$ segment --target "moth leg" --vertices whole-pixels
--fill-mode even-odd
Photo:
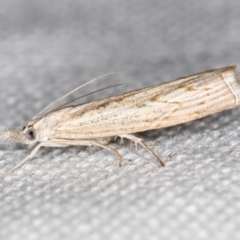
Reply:
[[[124,143],[123,137],[119,136],[120,138],[120,144],[123,145]]]
[[[89,146],[90,153],[92,153],[92,145]]]
[[[138,143],[139,144],[143,143],[142,142],[142,139],[135,136],[136,135],[129,134],[126,134],[118,136],[122,139],[125,138],[129,140],[130,140],[130,144],[132,148],[132,143],[136,144],[135,145],[135,149],[137,150]]]
[[[111,138],[109,137],[105,137],[103,138],[97,138],[96,141],[101,144],[104,145],[106,145],[110,142]]]
[[[107,140],[110,141],[110,138],[101,138],[99,141],[99,138],[95,140],[82,140],[64,139],[49,139],[49,144],[53,144],[54,145],[56,144],[68,146],[72,145],[77,146],[97,146],[101,147],[110,151],[117,155],[119,159],[119,166],[121,166],[122,162],[122,157],[118,151],[110,147],[105,145],[106,143],[107,145]]]
[[[104,138],[100,138],[96,139],[97,142],[103,145],[107,145],[110,141],[110,137],[106,137]],[[90,145],[89,148],[90,148],[90,152],[92,152],[92,145]]]
[[[22,165],[29,159],[33,157],[42,145],[42,143],[38,143],[28,155],[22,160],[14,166],[12,167],[0,176],[3,178],[11,172],[18,168],[18,167]]]
[[[134,142],[136,146],[138,144],[140,145],[152,154],[157,160],[160,164],[161,166],[165,166],[165,165],[161,160],[154,152],[154,151],[150,149],[147,145],[143,143],[141,138],[139,138],[131,134],[126,134],[122,135],[119,135],[120,138],[124,138],[129,139],[129,140]]]
[[[116,150],[108,146],[101,144],[95,142],[93,145],[99,146],[108,150],[114,153],[118,156],[119,160],[119,167],[123,166],[122,165],[122,162],[123,158],[121,154]]]

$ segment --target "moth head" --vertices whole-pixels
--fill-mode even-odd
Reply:
[[[33,141],[36,140],[36,129],[35,131],[34,127],[30,126],[25,126],[24,128],[23,126],[23,131],[25,136],[29,141]]]

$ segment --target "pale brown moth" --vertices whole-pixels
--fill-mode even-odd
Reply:
[[[40,116],[35,117],[21,130],[8,130],[0,134],[0,141],[9,138],[25,144],[35,144],[33,150],[20,162],[2,175],[5,176],[12,171],[21,165],[28,159],[34,156],[41,146],[58,147],[64,147],[72,145],[99,146],[113,152],[119,157],[119,165],[121,165],[122,157],[119,152],[107,145],[112,137],[126,138],[135,143],[140,145],[153,154],[162,167],[164,164],[160,159],[153,151],[153,150],[143,143],[141,139],[132,134],[144,131],[172,126],[200,118],[238,106],[240,99],[240,85],[237,77],[236,66],[231,66],[208,71],[181,78],[171,82],[167,82],[114,96],[104,99],[74,106],[67,106],[63,105]],[[84,84],[61,98],[63,98],[81,87],[87,85]],[[94,79],[87,84],[96,80],[97,79]]]

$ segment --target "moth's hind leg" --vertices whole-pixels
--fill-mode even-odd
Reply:
[[[162,166],[164,166],[164,164],[159,157],[155,154],[153,150],[150,149],[147,145],[142,142],[142,139],[135,136],[131,134],[123,134],[125,135],[120,135],[118,136],[122,139],[121,140],[124,138],[128,139],[132,142],[134,142],[136,147],[137,147],[137,143],[138,144],[140,145],[148,151],[153,155],[154,155],[154,156],[160,164]]]

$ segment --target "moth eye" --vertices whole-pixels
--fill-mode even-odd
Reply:
[[[25,135],[28,140],[32,141],[36,139],[36,132],[34,128],[30,128],[26,131]]]

